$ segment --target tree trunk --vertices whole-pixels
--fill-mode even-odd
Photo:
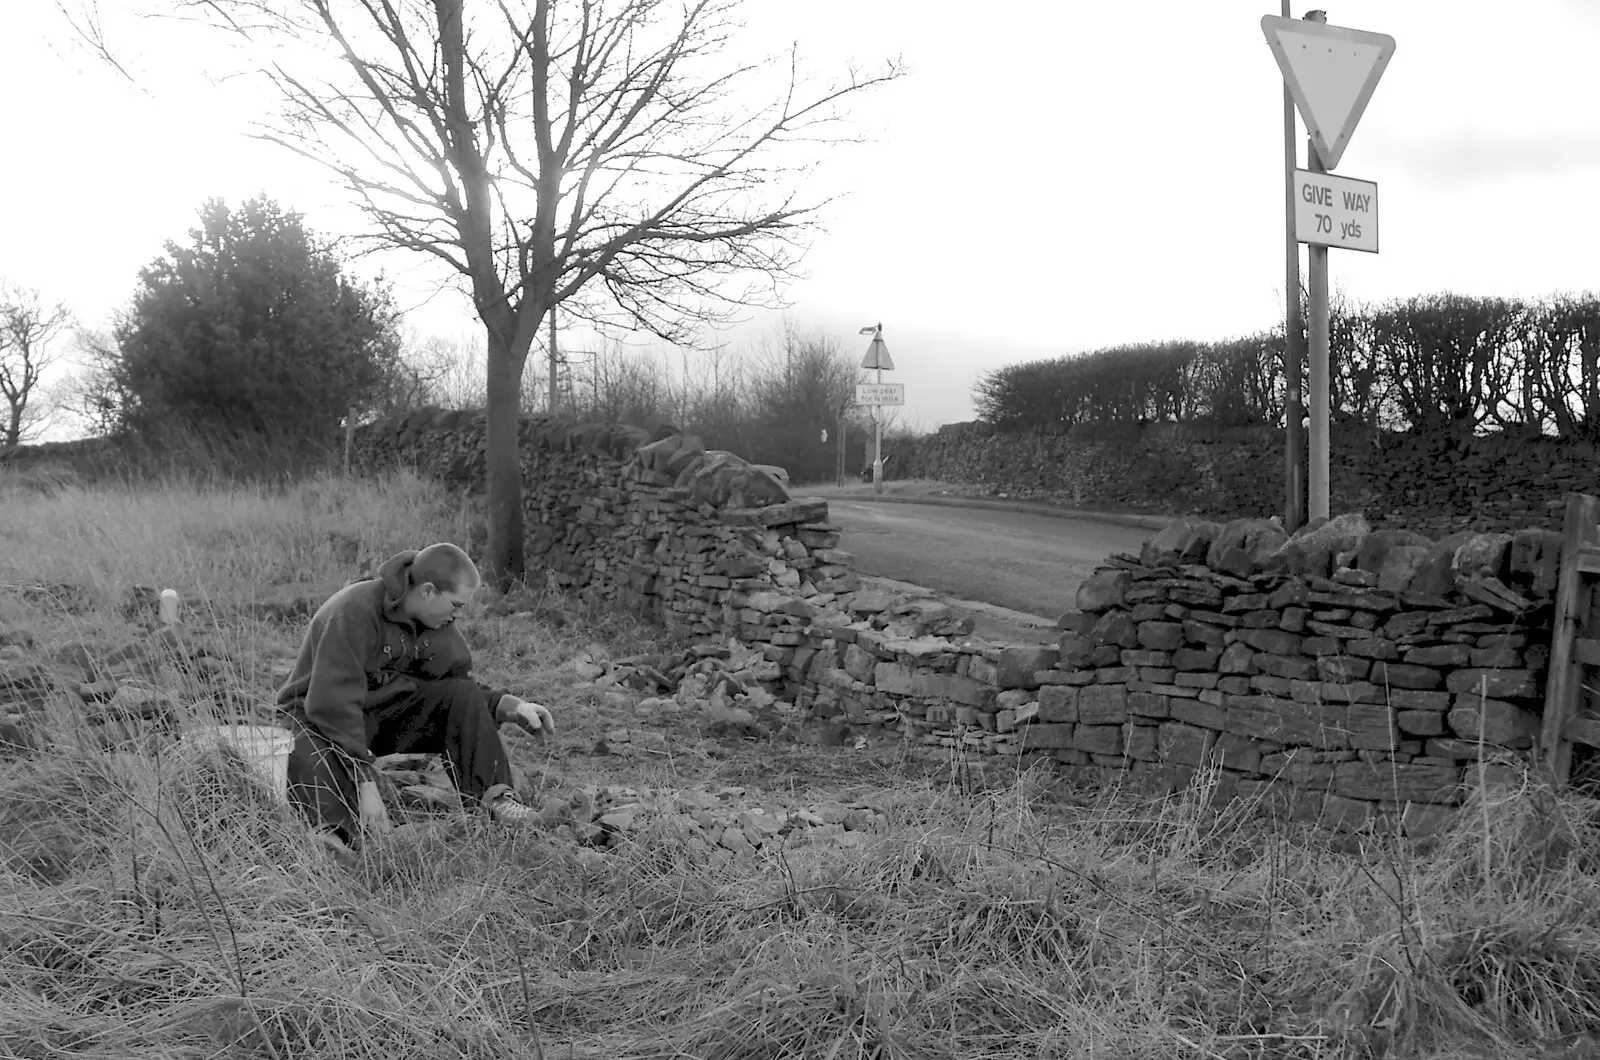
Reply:
[[[485,577],[502,592],[525,573],[519,432],[521,359],[517,356],[512,339],[488,330],[487,375],[486,483],[487,489],[487,549]]]

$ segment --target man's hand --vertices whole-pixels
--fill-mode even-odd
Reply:
[[[376,834],[388,834],[393,828],[376,780],[363,780],[357,784],[359,822],[362,830]]]
[[[554,732],[553,717],[549,709],[543,705],[522,700],[510,695],[501,696],[496,713],[496,719],[500,722],[514,722],[530,733],[546,735]]]

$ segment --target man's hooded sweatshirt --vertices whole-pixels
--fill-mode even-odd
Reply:
[[[277,695],[278,708],[292,715],[301,714],[320,732],[362,763],[375,758],[369,747],[365,713],[416,691],[420,682],[470,677],[471,650],[453,622],[435,630],[419,625],[403,615],[399,606],[409,584],[408,573],[418,551],[401,552],[381,565],[376,578],[352,583],[331,596],[314,614],[290,678]],[[492,709],[507,692],[483,687],[487,709]]]

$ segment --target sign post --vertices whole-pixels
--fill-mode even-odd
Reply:
[[[882,371],[895,369],[882,337],[882,323],[860,329],[860,334],[871,334],[873,339],[861,364],[862,368],[876,371],[876,382],[872,386],[880,392],[886,388],[882,381]],[[883,455],[881,445],[881,419],[876,410],[877,405],[903,403],[903,387],[900,402],[875,401],[869,402],[861,400],[861,388],[858,384],[858,403],[873,405],[874,437],[873,489],[875,497],[881,495],[882,487]]]
[[[1305,357],[1301,315],[1299,246],[1295,232],[1297,192],[1294,177],[1297,168],[1295,104],[1286,82],[1283,97],[1286,214],[1285,281],[1285,341],[1284,356],[1285,388],[1285,529],[1292,534],[1304,523],[1304,430],[1302,421],[1303,395],[1302,365]],[[1291,0],[1281,0],[1281,17],[1288,21],[1291,15]]]
[[[1308,180],[1302,181],[1297,170],[1293,179],[1302,196],[1309,192],[1317,199],[1294,202],[1295,216],[1287,219],[1296,242],[1308,242],[1309,330],[1309,451],[1308,516],[1313,519],[1329,517],[1329,440],[1328,436],[1329,336],[1327,250],[1330,245],[1377,252],[1376,189],[1371,183],[1338,180],[1338,185],[1355,184],[1371,189],[1371,199],[1362,205],[1363,190],[1340,187],[1322,176],[1337,165],[1394,50],[1396,41],[1387,35],[1327,25],[1325,11],[1310,11],[1302,21],[1266,14],[1260,24],[1284,78],[1285,85],[1308,129]],[[1308,205],[1312,219],[1309,233],[1299,220]],[[1345,212],[1343,228],[1335,223],[1335,203]],[[1369,212],[1372,218],[1370,228],[1353,214]],[[1292,156],[1292,142],[1285,153]]]

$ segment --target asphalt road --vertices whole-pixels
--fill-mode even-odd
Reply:
[[[1053,619],[1074,606],[1077,585],[1113,552],[1136,552],[1155,531],[1141,527],[1020,512],[897,503],[877,503],[829,497],[830,521],[842,530],[841,547],[855,555],[859,573],[913,583],[944,593]]]

